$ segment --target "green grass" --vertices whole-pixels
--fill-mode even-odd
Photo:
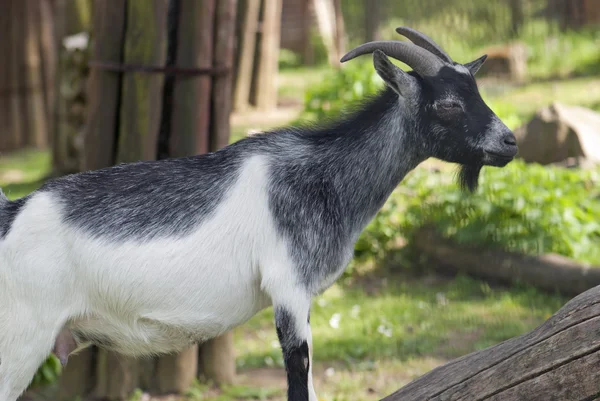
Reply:
[[[28,149],[12,153],[8,155],[0,155],[0,185],[3,191],[9,199],[15,199],[26,195],[40,186],[50,171],[51,165],[51,161],[49,152],[41,150],[32,150]]]
[[[465,277],[444,280],[437,277],[418,277],[407,274],[391,273],[383,274],[377,277],[370,275],[367,280],[348,285],[336,284],[313,302],[311,314],[314,348],[314,361],[319,362],[336,362],[347,368],[357,364],[367,366],[386,360],[407,361],[424,358],[450,359],[497,343],[532,329],[562,306],[564,299],[541,293],[530,288],[494,289],[482,282]],[[236,332],[236,348],[241,351],[238,355],[238,366],[243,369],[267,366],[283,366],[273,322],[273,312],[269,308],[258,315]]]

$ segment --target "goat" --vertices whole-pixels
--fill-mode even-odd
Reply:
[[[287,373],[289,400],[317,401],[312,382],[312,345],[309,313],[312,299],[334,283],[351,260],[356,239],[406,174],[430,156],[461,165],[459,181],[465,191],[475,191],[481,166],[503,167],[515,157],[517,148],[513,134],[481,99],[474,77],[486,56],[465,64],[455,63],[430,37],[404,26],[396,31],[412,41],[373,41],[357,47],[341,58],[343,62],[371,52],[376,71],[385,83],[384,89],[351,114],[328,126],[278,129],[250,136],[213,153],[158,161],[141,161],[52,179],[26,197],[13,201],[0,197],[0,401],[14,401],[26,389],[41,362],[54,351],[64,365],[72,352],[92,344],[130,356],[169,354],[220,335],[241,324],[266,307],[272,306]],[[408,64],[413,70],[407,73],[390,62],[389,56]]]

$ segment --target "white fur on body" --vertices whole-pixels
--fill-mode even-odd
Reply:
[[[268,165],[264,156],[253,156],[246,161],[237,180],[213,216],[204,222],[191,234],[179,239],[168,238],[118,243],[104,242],[62,222],[61,206],[48,192],[35,193],[14,221],[13,228],[0,245],[0,327],[9,329],[0,334],[0,401],[14,401],[27,385],[38,367],[51,351],[55,338],[64,325],[92,336],[103,335],[113,342],[115,351],[135,356],[178,351],[193,343],[215,337],[251,318],[255,313],[271,304],[281,304],[291,311],[307,309],[311,304],[304,289],[295,286],[298,280],[284,241],[277,233],[268,207],[267,194]],[[308,323],[297,329],[310,336]],[[310,379],[311,399],[316,399]]]

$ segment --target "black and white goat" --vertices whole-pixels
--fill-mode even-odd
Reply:
[[[64,364],[72,351],[91,343],[131,356],[169,353],[222,334],[246,321],[262,309],[272,304],[288,377],[288,400],[316,400],[311,377],[311,335],[309,313],[312,298],[334,283],[352,257],[354,242],[404,176],[426,158],[433,157],[462,165],[460,182],[473,190],[482,165],[505,166],[518,152],[513,134],[481,99],[474,77],[486,56],[463,65],[456,63],[428,37],[407,27],[396,30],[414,43],[398,41],[370,42],[350,51],[342,61],[372,52],[376,69],[387,87],[352,115],[326,128],[288,128],[251,136],[211,154],[169,160],[137,162],[63,177],[48,182],[29,196],[13,201],[0,196],[0,401],[15,401],[27,386],[42,361],[54,350]],[[412,66],[413,72],[404,72],[389,61],[387,55]]]

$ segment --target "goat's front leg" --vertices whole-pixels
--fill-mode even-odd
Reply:
[[[296,298],[291,302],[275,302],[275,319],[278,337],[282,348],[288,383],[288,401],[317,401],[312,381],[312,337],[309,320],[310,304],[310,299]],[[287,299],[291,301],[293,297]]]

